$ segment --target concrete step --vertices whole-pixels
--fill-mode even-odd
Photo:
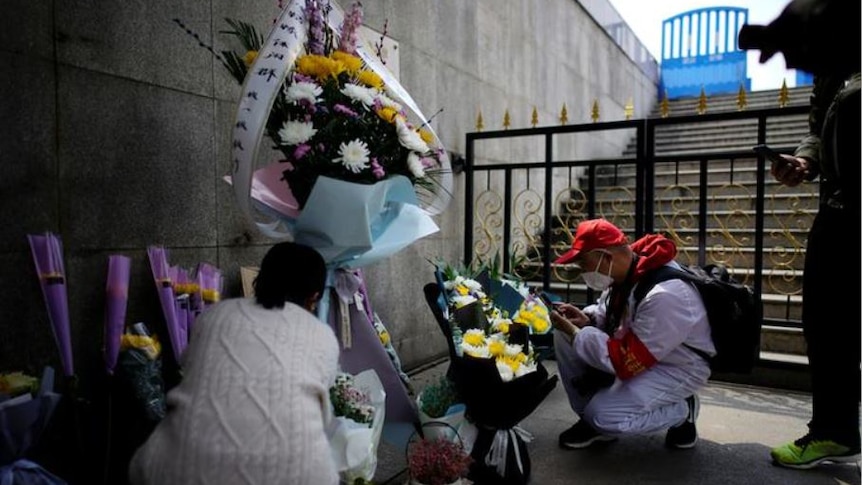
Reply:
[[[772,354],[784,361],[795,361],[799,363],[807,363],[805,340],[801,328],[797,326],[763,324],[761,334],[761,351]],[[553,283],[551,291],[559,295],[566,301],[582,306],[587,305],[587,288],[580,281],[576,283],[565,284]],[[784,296],[764,294],[762,298],[763,306],[763,317],[765,321],[785,319]],[[795,325],[799,325],[801,309],[801,299],[795,295],[790,319]],[[532,286],[540,287],[541,283],[528,283]]]
[[[787,267],[768,267],[763,270],[761,282],[762,299],[765,305],[770,304],[769,318],[774,318],[778,320],[800,320],[799,314],[793,309],[801,304],[801,287],[802,269]],[[563,290],[571,296],[586,295],[587,289],[580,278],[580,269],[573,265],[551,265],[551,281],[553,287]],[[542,280],[542,265],[539,258],[522,263],[516,270],[517,275],[527,281],[538,282]],[[734,278],[747,285],[753,286],[754,270],[749,267],[735,265],[736,261],[724,260]],[[682,263],[694,264],[696,260],[696,252],[685,253],[681,251],[676,260]],[[691,255],[690,259],[686,254]]]
[[[746,110],[780,107],[779,101],[780,89],[746,93]],[[738,111],[738,94],[727,94],[707,97],[707,113]],[[668,101],[669,116],[684,116],[696,114],[699,103],[699,96],[680,98]],[[787,106],[807,105],[810,101],[811,86],[788,88]],[[659,117],[661,112],[661,103],[658,103],[649,117]]]

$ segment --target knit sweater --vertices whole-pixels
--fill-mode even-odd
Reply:
[[[233,299],[224,301],[206,310],[197,320],[182,361],[184,376],[182,382],[167,394],[167,415],[132,458],[128,475],[133,485],[248,484],[323,485],[338,483],[338,477],[324,430],[331,416],[328,390],[336,375],[339,347],[332,330],[303,308],[287,303],[283,309],[266,310],[250,299]]]

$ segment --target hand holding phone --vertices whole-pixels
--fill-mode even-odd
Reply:
[[[542,300],[545,305],[549,310],[553,310],[555,303],[546,292],[542,291],[541,290],[538,294],[539,298]]]
[[[788,186],[795,186],[802,182],[807,174],[807,167],[801,164],[797,158],[792,156],[783,156],[769,147],[768,145],[760,144],[752,148],[755,152],[763,156],[771,162],[770,173],[781,183]]]
[[[783,157],[777,152],[767,145],[765,144],[760,144],[753,147],[753,150],[758,154],[763,156],[767,159],[774,163],[782,164],[789,163],[788,160]]]

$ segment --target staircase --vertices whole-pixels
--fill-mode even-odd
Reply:
[[[706,155],[722,152],[737,152],[743,155],[732,160],[709,160],[707,192],[708,196],[707,252],[718,252],[729,247],[728,238],[741,243],[727,256],[736,278],[753,285],[755,195],[756,191],[756,158],[751,149],[757,142],[757,120],[730,120],[656,126],[655,135],[655,232],[672,233],[679,245],[680,261],[697,262],[697,226],[679,223],[680,208],[685,206],[696,218],[700,185],[699,159]],[[761,346],[763,361],[805,365],[807,361],[800,323],[801,313],[801,281],[805,239],[818,205],[818,183],[807,183],[792,189],[781,186],[767,173],[764,230],[764,267],[762,276],[764,323]],[[612,214],[635,214],[635,202],[621,194],[634,193],[635,185],[634,165],[621,166],[597,171],[595,196],[599,214],[605,216],[601,208],[613,206]],[[808,131],[807,115],[803,114],[767,120],[766,141],[777,151],[791,152]],[[747,109],[779,108],[779,90],[749,93]],[[737,111],[737,95],[725,95],[708,98],[706,113]],[[669,116],[695,115],[698,98],[684,98],[669,102]],[[808,105],[811,86],[788,90],[787,107]],[[636,155],[634,139],[622,154],[629,159]],[[657,107],[649,117],[660,117]],[[586,180],[581,180],[581,187],[587,186]],[[662,162],[663,156],[673,161]],[[567,292],[575,289],[569,284]]]

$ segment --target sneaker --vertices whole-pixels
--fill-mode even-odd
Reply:
[[[617,438],[601,434],[589,425],[585,420],[581,419],[574,425],[559,435],[559,445],[561,448],[574,449],[580,449],[585,448],[597,442],[606,442],[613,441]]]
[[[816,440],[810,433],[799,439],[771,450],[771,454],[774,464],[779,466],[796,469],[809,469],[827,461],[845,463],[856,463],[860,458],[860,449],[857,445],[854,449],[831,440]]]
[[[682,424],[669,428],[666,434],[665,445],[670,448],[677,449],[689,449],[694,447],[698,438],[696,427],[696,422],[699,412],[699,398],[695,394],[685,399],[688,406],[688,415]]]

